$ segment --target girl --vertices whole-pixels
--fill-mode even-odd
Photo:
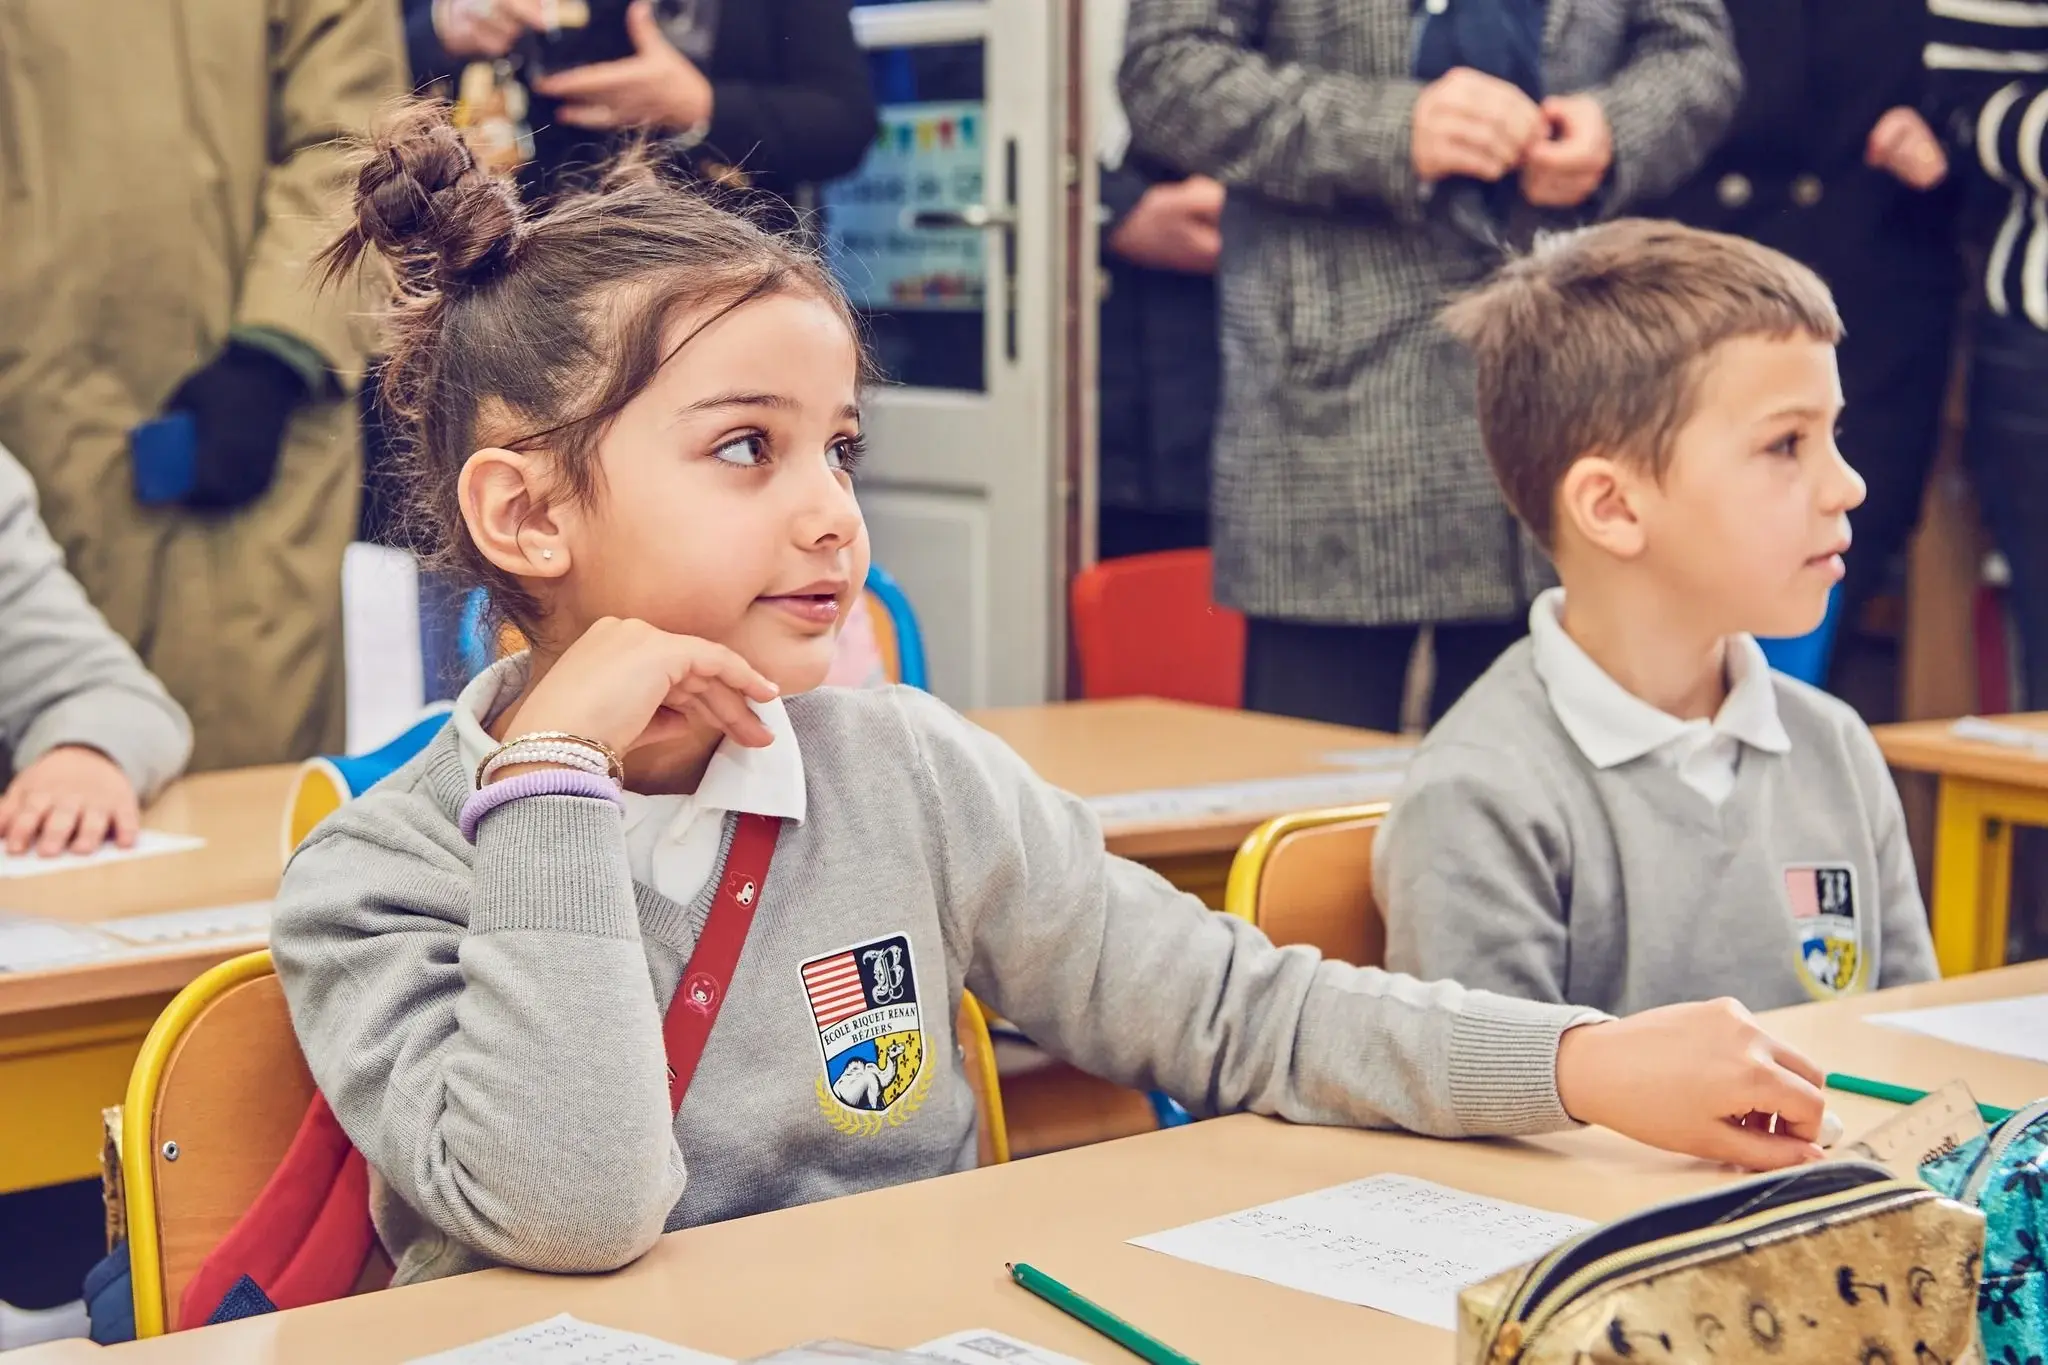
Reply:
[[[641,171],[538,216],[474,166],[439,109],[414,107],[385,130],[358,181],[357,222],[329,253],[337,272],[374,247],[404,276],[386,376],[416,437],[419,507],[533,645],[469,685],[450,725],[413,763],[319,828],[287,870],[272,945],[318,1086],[375,1171],[372,1212],[401,1284],[497,1263],[554,1271],[601,1271],[633,1261],[667,1230],[968,1168],[976,1157],[975,1105],[951,1033],[960,994],[969,988],[1058,1056],[1125,1085],[1162,1089],[1204,1112],[1250,1109],[1300,1122],[1394,1126],[1440,1135],[1532,1133],[1595,1122],[1676,1150],[1764,1168],[1818,1157],[1819,1073],[1730,1003],[1685,1006],[1619,1021],[1326,962],[1204,908],[1144,868],[1109,856],[1087,805],[1046,785],[1001,744],[922,692],[817,690],[867,567],[868,543],[850,479],[861,449],[862,356],[849,310],[821,265],[796,247]],[[701,1058],[675,1042],[696,1026]]]

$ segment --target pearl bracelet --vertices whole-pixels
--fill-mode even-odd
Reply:
[[[494,772],[513,763],[542,762],[608,777],[623,788],[626,772],[618,754],[602,742],[563,731],[540,731],[514,736],[485,758],[478,766],[476,782],[480,789]],[[524,756],[512,757],[515,750]]]

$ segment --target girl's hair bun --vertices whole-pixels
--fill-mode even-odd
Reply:
[[[412,291],[427,288],[450,294],[483,283],[513,262],[523,234],[523,211],[514,185],[480,168],[451,120],[445,101],[413,100],[395,110],[377,128],[357,177],[354,195],[355,221],[324,254],[329,276],[345,273],[365,251],[375,250],[397,267]]]

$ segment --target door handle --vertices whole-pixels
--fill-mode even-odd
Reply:
[[[915,230],[1013,228],[1017,225],[1014,211],[1008,208],[992,208],[983,204],[971,204],[956,210],[907,210],[904,215],[905,227]]]

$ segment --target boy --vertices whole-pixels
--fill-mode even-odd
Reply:
[[[192,730],[184,712],[89,602],[38,515],[34,486],[22,466],[0,446],[0,772],[9,779],[0,801],[0,850],[7,855],[93,852],[110,839],[124,847],[133,843],[139,826],[139,806],[182,770],[192,749]]]
[[[1843,403],[1834,355],[1842,327],[1827,288],[1806,266],[1750,241],[1659,222],[1624,220],[1548,239],[1446,312],[1448,328],[1474,351],[1483,445],[1510,504],[1554,557],[1562,583],[1531,608],[1531,638],[1512,648],[1426,740],[1375,850],[1375,892],[1388,920],[1388,968],[1536,999],[1624,1012],[1727,994],[1757,1010],[1933,978],[1937,971],[1897,795],[1873,739],[1845,704],[1768,670],[1753,635],[1798,636],[1819,623],[1850,543],[1847,517],[1865,490],[1834,444]]]

